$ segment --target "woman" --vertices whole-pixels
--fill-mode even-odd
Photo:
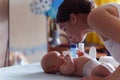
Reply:
[[[84,40],[87,33],[94,31],[99,35],[105,46],[114,58],[115,59],[120,63],[120,52],[119,54],[120,46],[120,36],[119,38],[120,32],[120,4],[115,3],[111,3],[100,6],[96,8],[94,2],[91,0],[64,0],[64,1],[59,7],[56,20],[59,27],[67,33],[71,41],[75,43],[80,42],[82,42]],[[118,66],[118,67],[112,75],[107,77],[93,76],[92,76],[88,78],[84,78],[81,80],[120,80],[120,66]]]

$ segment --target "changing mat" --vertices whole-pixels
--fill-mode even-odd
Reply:
[[[0,80],[80,80],[80,77],[68,76],[63,76],[59,74],[48,74],[44,73],[42,69],[40,68],[40,64],[38,63],[33,63],[35,64],[31,64],[19,66],[15,66],[3,68],[0,68]]]

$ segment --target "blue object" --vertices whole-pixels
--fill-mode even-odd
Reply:
[[[53,3],[54,7],[58,8],[63,1],[64,0],[53,0]]]
[[[73,58],[77,58],[77,54],[76,54],[78,49],[77,46],[77,44],[71,44],[70,47],[70,51]]]
[[[63,1],[64,0],[53,0],[52,5],[50,9],[44,13],[44,15],[49,16],[53,19],[55,19],[57,14],[58,8]]]
[[[49,16],[53,19],[55,19],[57,14],[58,8],[54,7],[53,7],[49,9],[47,13],[48,13],[48,17]]]

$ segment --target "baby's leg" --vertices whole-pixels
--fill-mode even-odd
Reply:
[[[105,64],[101,64],[97,66],[92,70],[91,75],[103,77],[109,76],[115,69],[113,66],[107,63],[103,63]]]

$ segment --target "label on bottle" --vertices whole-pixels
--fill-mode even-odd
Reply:
[[[78,49],[76,44],[71,44],[70,49],[71,54],[73,58],[77,58],[77,51]]]

